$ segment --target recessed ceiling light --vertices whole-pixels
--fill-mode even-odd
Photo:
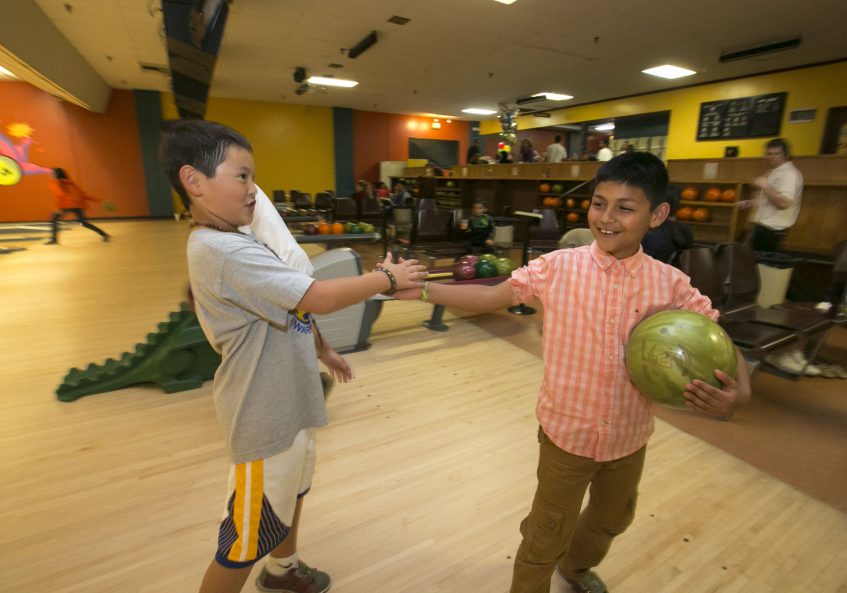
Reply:
[[[610,123],[601,124],[594,127],[595,131],[610,131],[615,129],[615,124],[610,122]]]
[[[476,108],[469,108],[461,110],[464,113],[479,115],[491,115],[497,113],[497,111],[488,109]]]
[[[316,76],[312,76],[306,81],[311,84],[342,87],[353,87],[359,84],[357,81],[348,80]]]
[[[517,0],[494,0],[500,3],[509,5],[515,2]]]
[[[556,93],[547,92],[543,92],[532,95],[533,97],[537,97],[544,96],[547,100],[556,101],[562,101],[571,99],[574,97],[569,95]]]
[[[665,65],[659,66],[647,69],[641,72],[651,75],[668,79],[674,79],[692,75],[697,73],[695,71],[667,64]]]

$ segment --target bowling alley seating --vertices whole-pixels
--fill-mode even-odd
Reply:
[[[383,207],[378,199],[373,197],[369,197],[362,200],[359,210],[359,220],[381,225],[384,215]]]
[[[750,353],[760,362],[769,354],[797,341],[799,337],[796,332],[776,327],[753,323],[749,321],[726,318],[722,314],[719,322],[735,344]],[[675,265],[690,277],[692,285],[711,300],[714,307],[721,311],[726,299],[724,281],[719,273],[713,247],[695,247],[681,251]]]
[[[291,198],[295,208],[300,209],[310,209],[313,207],[310,193],[299,192],[299,190],[291,190]]]
[[[450,242],[448,237],[446,215],[437,209],[428,208],[418,209],[415,213],[410,235],[407,237],[396,237],[395,241],[406,253],[406,257],[410,257],[413,251],[420,252],[434,258],[455,257],[464,253],[464,247],[462,243]]]
[[[358,208],[354,200],[349,197],[335,197],[332,202],[331,217],[333,221],[355,221],[358,217]]]
[[[330,212],[331,210],[334,196],[331,192],[327,191],[323,191],[316,193],[314,206],[318,211],[325,212]]]

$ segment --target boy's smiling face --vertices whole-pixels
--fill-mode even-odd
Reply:
[[[218,165],[214,177],[207,177],[195,169],[196,179],[194,187],[197,193],[192,196],[192,216],[199,222],[235,227],[248,225],[252,222],[256,201],[256,189],[254,175],[254,162],[252,154],[240,146],[232,145],[227,151],[225,160]],[[201,211],[195,212],[195,207]]]
[[[659,227],[667,217],[670,205],[663,203],[653,210],[647,196],[641,189],[617,182],[605,181],[597,184],[588,213],[588,223],[598,245],[602,250],[619,259],[624,259],[637,253],[642,239],[649,229]]]

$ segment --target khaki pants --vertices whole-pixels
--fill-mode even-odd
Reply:
[[[530,512],[520,527],[523,540],[516,554],[511,593],[549,593],[551,576],[556,565],[563,576],[577,580],[589,569],[599,564],[607,553],[614,537],[625,531],[634,518],[638,489],[644,463],[646,446],[626,457],[608,462],[599,462],[565,452],[552,443],[543,432],[539,430],[540,452],[538,468],[538,486]],[[580,511],[585,492],[590,485],[590,499],[584,511]]]

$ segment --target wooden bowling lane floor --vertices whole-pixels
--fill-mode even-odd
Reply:
[[[3,513],[0,540],[3,591],[77,593],[195,591],[214,549],[228,466],[210,399],[210,386],[169,396],[152,387],[137,387],[60,404],[52,394],[68,367],[98,361],[132,348],[183,299],[185,287],[185,225],[171,221],[103,223],[115,241],[104,245],[91,232],[70,231],[60,247],[45,246],[5,256],[0,321],[0,433]],[[538,357],[447,311],[448,333],[431,333],[419,325],[431,308],[421,303],[387,302],[375,326],[370,350],[347,355],[357,377],[351,383],[337,386],[329,401],[331,425],[319,432],[318,467],[312,490],[306,500],[298,548],[304,561],[332,573],[337,593],[506,592],[520,524],[532,500],[536,458],[534,403],[542,369]],[[657,420],[633,527],[618,539],[599,571],[615,593],[664,593],[842,593],[847,587],[847,516],[697,438]],[[554,577],[552,592],[565,593],[569,589]],[[251,578],[244,591],[255,591]]]

